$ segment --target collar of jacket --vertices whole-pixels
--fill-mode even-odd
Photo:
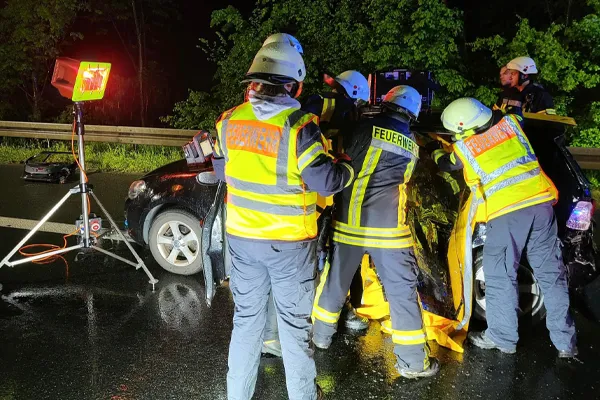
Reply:
[[[251,90],[248,94],[249,100],[252,106],[253,111],[258,120],[264,121],[271,118],[283,111],[292,108],[299,109],[301,105],[297,100],[286,95],[276,96],[269,96],[258,94],[254,91]]]

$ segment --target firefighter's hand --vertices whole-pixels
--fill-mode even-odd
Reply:
[[[335,156],[334,162],[336,163],[341,162],[345,162],[349,163],[353,160],[347,154],[343,153],[336,153]]]

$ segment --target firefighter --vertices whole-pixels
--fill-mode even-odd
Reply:
[[[336,136],[341,132],[347,131],[358,118],[358,108],[369,101],[369,84],[366,78],[359,72],[355,70],[348,70],[343,72],[334,78],[326,74],[324,76],[324,82],[333,88],[332,92],[310,96],[303,105],[302,109],[312,113],[320,117],[320,127],[322,131],[327,139],[334,138],[339,142],[333,148],[340,153],[343,146]]]
[[[524,112],[533,113],[555,114],[553,98],[544,88],[541,84],[534,82],[534,78],[538,72],[537,67],[533,59],[526,57],[518,57],[507,63],[501,77],[501,81],[504,89],[497,102],[495,108],[505,109],[513,107],[518,108],[512,112],[514,113]]]
[[[330,346],[350,284],[359,263],[365,254],[369,254],[375,264],[389,302],[398,372],[407,379],[433,376],[439,371],[439,364],[435,358],[430,358],[417,292],[417,264],[413,248],[414,243],[406,219],[406,187],[418,158],[418,147],[410,130],[410,122],[417,118],[421,107],[421,95],[413,88],[405,85],[395,87],[387,93],[382,102],[386,110],[375,118],[363,120],[356,128],[345,137],[346,152],[351,159],[357,173],[355,182],[335,198],[335,211],[329,264],[322,275],[313,309],[313,342],[319,348],[326,349]]]
[[[308,98],[303,105],[301,109],[319,116],[319,125],[333,152],[343,153],[343,133],[349,131],[359,118],[359,108],[369,101],[369,82],[358,70],[348,70],[341,73],[334,78],[328,74],[324,74],[324,82],[332,88],[332,92],[313,95]],[[367,329],[369,325],[368,318],[358,315],[354,310],[361,305],[362,295],[362,276],[358,268],[350,287],[350,295],[344,315],[344,323],[347,328],[358,331]],[[323,217],[321,222],[329,223],[332,203],[332,199],[321,198],[317,205],[323,207]],[[322,245],[327,242],[327,237],[319,241],[318,251],[321,271],[324,266],[327,247]],[[328,236],[328,227],[321,223],[323,235]]]
[[[496,349],[509,354],[515,353],[518,339],[518,296],[517,269],[524,251],[544,294],[544,300],[547,311],[546,324],[560,358],[571,358],[577,355],[575,327],[569,312],[568,290],[553,206],[559,195],[552,182],[543,172],[531,145],[521,127],[522,117],[518,115],[493,112],[474,98],[461,98],[448,105],[441,116],[444,127],[457,135],[450,154],[440,149],[432,151],[432,157],[441,169],[448,171],[463,169],[465,180],[473,192],[471,215],[478,221],[487,221],[487,235],[483,253],[483,267],[486,285],[486,315],[488,327],[484,332],[472,332],[468,338],[475,346],[486,349]]]
[[[281,344],[279,338],[276,309],[272,292],[270,292],[267,308],[267,318],[263,338],[262,353],[278,357],[282,357]],[[276,33],[269,36],[263,43],[263,47],[271,43],[280,43],[289,45],[298,51],[301,56],[303,56],[303,49],[300,42],[292,35],[285,33]],[[251,89],[251,85],[247,85],[245,101],[248,101],[249,92]],[[324,198],[318,195],[317,208],[319,207]]]
[[[223,113],[216,123],[217,133],[214,166],[217,177],[227,182],[227,214],[226,227],[232,264],[230,284],[235,304],[232,335],[229,352],[227,386],[228,400],[248,400],[252,398],[257,377],[261,351],[262,335],[265,328],[268,296],[272,289],[275,302],[289,398],[293,400],[323,398],[315,382],[316,370],[310,346],[310,315],[314,297],[316,270],[316,194],[331,195],[350,185],[354,176],[353,168],[344,161],[335,162],[324,153],[316,116],[300,110],[300,104],[295,98],[299,92],[306,73],[302,57],[293,47],[280,43],[269,43],[258,51],[244,81],[251,85],[248,101]]]

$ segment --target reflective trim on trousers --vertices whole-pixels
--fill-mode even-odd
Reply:
[[[345,233],[357,235],[368,236],[381,237],[386,238],[403,237],[411,234],[409,226],[405,226],[400,228],[379,228],[367,227],[353,226],[337,221],[333,221],[332,227],[341,234]]]
[[[272,204],[246,198],[229,193],[228,194],[228,203],[234,206],[246,208],[251,210],[279,215],[290,216],[299,216],[308,215],[316,213],[316,205],[314,204],[306,206],[307,207],[292,205],[280,205]]]
[[[427,339],[426,332],[422,329],[418,330],[410,331],[404,331],[392,330],[392,337],[393,343],[401,345],[413,345],[425,343]]]
[[[357,246],[381,248],[408,248],[414,246],[414,240],[410,236],[403,239],[390,239],[380,238],[378,239],[364,238],[346,235],[335,231],[332,236],[332,240],[341,243]]]
[[[341,311],[336,313],[332,313],[318,306],[316,302],[314,303],[312,314],[313,318],[321,321],[326,323],[333,324],[337,323],[340,317]]]

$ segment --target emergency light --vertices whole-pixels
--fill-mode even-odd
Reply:
[[[81,61],[64,57],[59,57],[56,61],[51,83],[55,87],[57,88],[62,96],[70,99],[75,102],[103,99],[111,67],[111,63],[105,63],[89,61]]]

